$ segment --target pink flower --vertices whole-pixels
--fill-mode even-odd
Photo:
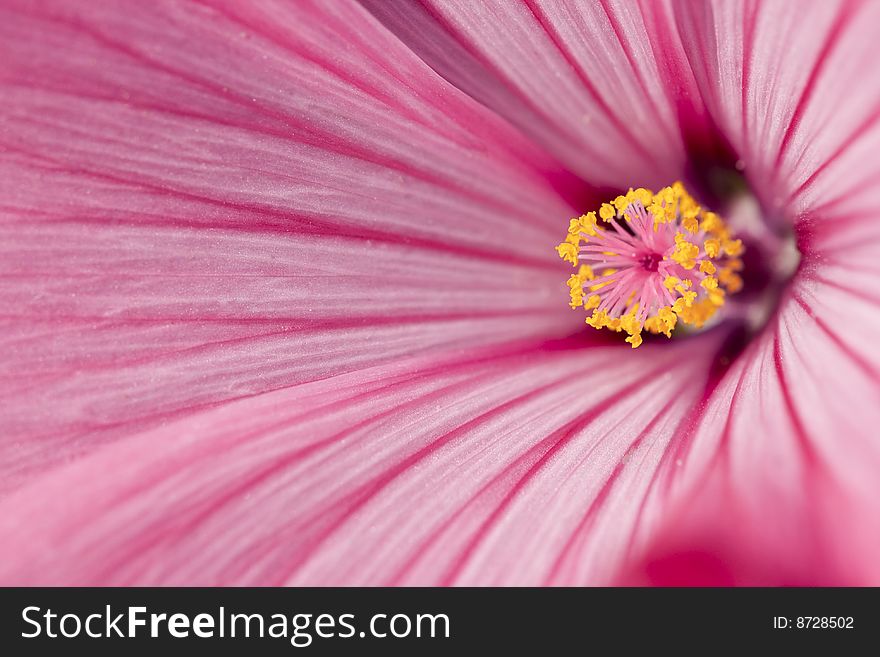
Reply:
[[[880,339],[880,221],[879,3],[790,2],[349,2],[7,2],[0,7],[0,277],[3,406],[0,412],[0,582],[7,584],[880,584]],[[649,339],[634,350],[615,334],[590,328],[567,306],[566,267],[553,251],[570,220],[635,187],[659,189],[677,180],[734,226],[745,244],[743,287],[700,332]],[[663,290],[645,300],[660,309]]]

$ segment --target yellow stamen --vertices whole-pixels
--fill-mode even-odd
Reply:
[[[578,247],[568,242],[563,242],[556,247],[556,251],[562,259],[574,265],[578,265]]]
[[[614,207],[609,204],[605,203],[601,205],[599,212],[599,216],[606,222],[612,220],[616,215],[616,211]]]
[[[713,239],[707,239],[704,243],[704,249],[707,256],[711,258],[715,258],[719,255],[721,248],[721,244],[720,240],[712,238]]]
[[[699,246],[687,241],[682,233],[677,233],[675,236],[676,246],[671,258],[685,269],[690,270],[696,266],[696,259],[699,254]]]
[[[586,323],[595,328],[627,333],[626,342],[636,349],[643,343],[642,332],[670,337],[680,323],[701,328],[726,301],[726,295],[742,289],[742,241],[734,238],[724,221],[715,213],[704,210],[679,181],[654,193],[646,188],[634,188],[593,210],[570,220],[565,240],[555,248],[559,256],[577,269],[567,280],[570,308],[587,310]],[[619,248],[619,238],[611,240],[608,235],[621,229],[607,224],[619,217],[625,218],[633,247]],[[659,236],[649,239],[645,230],[651,230]],[[581,246],[586,243],[594,247],[581,253]],[[596,283],[597,273],[604,281]],[[653,283],[649,277],[659,276]]]
[[[744,250],[743,246],[742,241],[738,239],[734,240],[726,239],[723,243],[724,252],[728,255],[732,257],[736,257],[742,254]]]
[[[718,286],[718,280],[712,276],[708,276],[701,281],[701,286],[708,290],[715,290]]]

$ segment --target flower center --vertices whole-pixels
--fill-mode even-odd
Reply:
[[[659,265],[663,258],[662,255],[655,252],[650,252],[641,256],[639,262],[646,271],[653,272],[658,271]]]
[[[567,237],[556,249],[560,256],[578,269],[569,279],[570,305],[573,309],[582,307],[591,312],[585,322],[594,328],[628,332],[627,341],[635,348],[642,344],[642,330],[670,337],[678,322],[701,328],[725,302],[725,293],[735,293],[742,287],[741,270],[742,241],[734,238],[724,221],[716,214],[700,207],[679,181],[655,193],[641,187],[602,205],[597,213],[591,212],[571,220]]]

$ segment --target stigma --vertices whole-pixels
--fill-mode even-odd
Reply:
[[[679,323],[701,329],[725,303],[727,295],[739,291],[743,283],[741,278],[743,245],[731,232],[721,217],[702,208],[679,181],[654,193],[647,188],[634,189],[593,211],[571,220],[565,240],[556,247],[558,255],[577,269],[568,280],[571,308],[587,310],[586,323],[595,328],[628,333],[626,340],[634,348],[642,345],[642,331],[670,336]]]

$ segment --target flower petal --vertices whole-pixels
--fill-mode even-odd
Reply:
[[[620,346],[586,347],[581,339],[487,353],[485,348],[444,363],[425,357],[411,358],[233,402],[104,447],[7,496],[0,505],[0,580],[7,583],[194,584],[315,584],[603,582],[619,566],[638,527],[639,509],[677,425],[702,394],[706,367],[721,335],[714,333],[663,348],[649,344],[634,352]]]
[[[794,216],[823,201],[828,189],[848,192],[865,179],[877,181],[876,157],[859,156],[857,152],[877,153],[880,116],[880,82],[870,73],[880,54],[874,27],[880,19],[880,6],[874,3],[812,1],[799,3],[798,11],[792,11],[789,3],[777,1],[743,2],[697,0],[675,4],[678,29],[708,111],[738,153],[746,176],[770,211]]]
[[[3,365],[0,378],[5,403],[0,415],[2,488],[15,487],[39,469],[87,451],[97,443],[215,404],[423,352],[438,353],[568,332],[574,326],[553,251],[560,219],[570,215],[552,161],[491,113],[443,81],[358,5],[346,2],[200,6],[175,3],[84,3],[39,5],[12,1],[0,7],[0,86],[0,195],[4,200],[0,237]]]
[[[775,325],[754,343],[718,385],[693,436],[682,441],[681,453],[686,465],[679,480],[661,489],[667,509],[679,507],[667,517],[637,566],[624,580],[630,583],[740,585],[876,585],[880,580],[875,551],[880,540],[880,488],[876,474],[880,468],[880,443],[875,429],[880,422],[880,351],[870,327],[876,326],[880,302],[834,286],[832,272],[803,277],[795,283]],[[839,308],[847,308],[846,319],[841,321]]]
[[[434,1],[419,3],[400,1],[365,0],[365,5],[443,76],[517,125],[589,181],[617,187],[663,185],[682,173],[685,163],[685,148],[681,132],[694,126],[678,125],[682,111],[692,123],[700,111],[692,75],[674,33],[666,23],[670,15],[665,7],[628,2],[577,3],[573,2],[498,2]]]

